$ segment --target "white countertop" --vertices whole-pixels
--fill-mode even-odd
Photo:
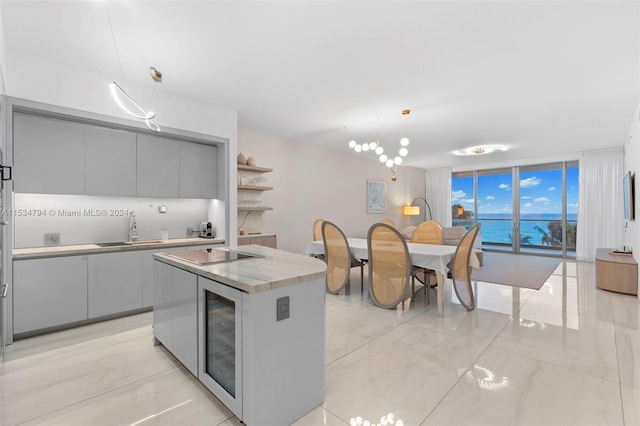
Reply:
[[[117,246],[101,247],[95,244],[53,246],[13,249],[13,260],[21,260],[41,258],[94,254],[110,253],[141,250],[162,249],[182,247],[197,246],[219,244],[224,244],[224,238],[216,238],[212,239],[200,238],[178,238],[154,243],[150,242],[145,244],[145,240],[130,244]],[[157,240],[148,240],[151,241],[159,241]]]
[[[264,256],[260,258],[245,259],[224,263],[219,263],[207,265],[199,265],[157,252],[153,257],[157,260],[204,277],[211,279],[248,293],[255,293],[297,284],[319,278],[323,278],[326,274],[326,265],[323,261],[303,255],[257,245],[248,245],[230,248],[233,250]]]

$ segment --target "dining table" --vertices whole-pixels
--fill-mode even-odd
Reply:
[[[444,307],[445,293],[447,298],[451,291],[451,287],[448,283],[447,276],[449,270],[447,266],[455,254],[457,246],[417,243],[407,242],[407,246],[413,266],[434,270],[436,275],[437,281],[436,293],[437,295],[437,306],[439,318],[444,316]],[[364,260],[368,260],[368,250],[367,239],[363,238],[353,238],[349,237],[347,240],[353,256],[357,259]],[[316,241],[310,241],[307,248],[306,254],[312,256],[324,254],[324,243],[321,239]],[[470,263],[472,267],[480,267],[478,257],[472,252]]]

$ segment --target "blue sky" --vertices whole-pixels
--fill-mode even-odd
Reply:
[[[544,170],[520,172],[520,214],[562,213],[562,170]],[[512,173],[478,176],[478,214],[496,213],[513,214],[512,192]],[[473,205],[475,198],[473,192],[473,177],[452,178],[452,204],[462,204],[465,209],[473,211]],[[569,168],[567,172],[567,214],[577,214],[578,200],[578,168]]]

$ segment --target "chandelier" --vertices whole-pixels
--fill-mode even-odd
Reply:
[[[409,139],[405,137],[400,139],[400,143],[401,147],[398,152],[398,155],[392,158],[385,153],[384,149],[381,145],[379,134],[376,134],[375,138],[370,142],[361,144],[352,139],[349,143],[348,146],[358,153],[371,151],[372,152],[379,156],[379,161],[391,169],[394,175],[397,170],[397,166],[401,165],[404,157],[409,153],[407,147],[409,144]],[[403,110],[401,115],[410,115],[410,110]]]

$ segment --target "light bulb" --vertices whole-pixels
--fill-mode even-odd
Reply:
[[[354,148],[355,151],[357,152],[361,152],[362,150],[362,146],[360,144],[356,144]]]
[[[362,144],[362,150],[364,151],[368,151],[369,149],[369,145],[365,143],[366,144]]]
[[[400,156],[404,157],[405,156],[409,153],[408,152],[407,148],[404,147],[399,150],[399,152]]]
[[[399,165],[401,164],[403,160],[402,161],[402,157],[398,156],[394,158],[393,163],[397,164],[395,165]]]
[[[381,155],[384,151],[382,147],[380,146],[378,146],[375,151],[375,152],[377,155]]]
[[[406,138],[402,138],[400,142],[403,147],[408,145],[409,143],[409,139],[405,137]]]
[[[356,145],[357,144],[355,140],[352,140],[350,141],[348,146],[351,148],[354,148]]]
[[[386,160],[386,163],[385,163],[387,167],[391,168],[393,166],[394,162],[392,159],[390,159]]]
[[[380,156],[380,162],[384,163],[386,162],[388,158],[387,155],[383,154],[381,155]]]
[[[379,145],[375,142],[371,142],[369,145],[369,147],[371,150],[375,150],[378,146]]]

